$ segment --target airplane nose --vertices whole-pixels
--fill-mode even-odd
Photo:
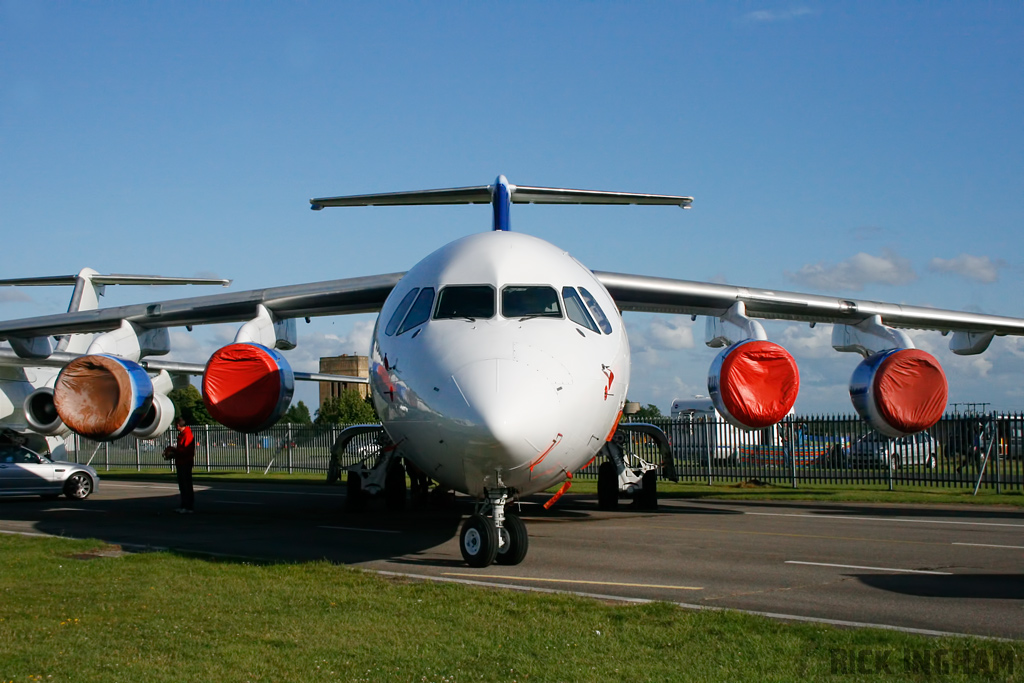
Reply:
[[[509,470],[530,465],[558,439],[561,407],[555,383],[542,373],[524,363],[509,359],[489,359],[471,363],[459,369],[452,376],[468,407],[468,427],[474,434],[474,447],[482,451],[490,451],[487,455],[504,461],[504,469]],[[467,458],[485,453],[466,453]]]

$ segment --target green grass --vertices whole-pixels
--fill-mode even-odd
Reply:
[[[999,668],[1001,680],[1024,681],[1024,644],[952,638],[933,639],[888,631],[841,629],[805,624],[793,625],[734,612],[692,612],[667,604],[623,606],[563,595],[544,595],[426,582],[397,581],[324,562],[267,565],[154,553],[93,557],[101,542],[0,536],[0,681],[175,681],[198,680],[263,681],[491,681],[924,680],[993,680],[992,667]],[[907,654],[954,670],[907,674],[902,665]],[[863,672],[830,674],[836,660]],[[877,671],[880,654],[891,670]]]
[[[989,489],[981,489],[976,497],[971,489],[910,486],[896,486],[895,491],[889,491],[887,485],[799,484],[799,488],[775,485],[747,487],[737,483],[709,485],[696,483],[676,483],[661,481],[658,485],[659,497],[663,499],[712,499],[737,501],[748,500],[862,502],[896,504],[946,504],[999,505],[1024,507],[1024,492],[1019,491],[997,494]],[[267,482],[318,485],[326,485],[324,473],[273,473],[266,475],[258,472],[216,471],[209,473],[196,469],[193,476],[198,481]],[[175,473],[161,470],[145,470],[123,469],[98,472],[101,479],[175,482]],[[569,493],[596,495],[596,479],[575,478]],[[549,491],[556,492],[557,486]]]

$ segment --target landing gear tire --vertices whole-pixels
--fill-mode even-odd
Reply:
[[[366,502],[366,496],[362,489],[361,478],[358,473],[350,471],[347,476],[347,493],[345,503],[345,510],[348,512],[360,512],[364,510]]]
[[[497,530],[491,520],[479,514],[474,514],[464,522],[460,535],[460,548],[463,558],[470,567],[481,568],[491,565],[495,560],[498,548]]]
[[[637,508],[645,510],[657,510],[658,506],[657,489],[657,470],[651,470],[644,473],[642,477],[641,484],[642,488],[637,497]]]
[[[503,538],[504,542],[496,554],[496,563],[504,565],[516,565],[522,562],[527,553],[529,542],[525,523],[517,516],[512,514],[506,514],[502,528],[499,532]]]
[[[618,472],[615,464],[610,461],[606,461],[599,466],[598,475],[598,508],[602,510],[613,510],[617,508],[618,502]]]
[[[400,461],[396,460],[391,465],[386,476],[384,489],[385,499],[385,505],[388,510],[397,511],[404,510],[406,505],[406,472]]]

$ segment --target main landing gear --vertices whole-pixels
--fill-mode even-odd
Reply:
[[[407,495],[406,474],[399,451],[380,425],[359,425],[343,429],[332,447],[332,457],[328,474],[328,482],[338,481],[342,472],[347,472],[347,493],[345,501],[345,509],[350,512],[362,511],[371,497],[383,497],[387,510],[399,511],[405,508]],[[360,461],[346,467],[341,466],[342,457],[352,440],[362,436],[364,443],[355,450]]]
[[[495,562],[505,565],[515,565],[521,563],[525,557],[528,549],[529,541],[525,524],[519,517],[511,513],[506,514],[504,508],[509,496],[509,490],[504,488],[488,490],[486,500],[477,504],[475,512],[463,524],[460,536],[460,547],[463,558],[469,566],[477,568],[487,567]]]
[[[666,435],[657,426],[644,424],[621,424],[612,438],[602,449],[607,458],[598,468],[598,508],[604,510],[613,510],[617,508],[620,495],[632,496],[636,508],[642,510],[656,510],[658,506],[657,489],[658,465],[648,462],[631,450],[630,435],[646,437],[655,444],[662,457],[661,465],[664,477],[677,481],[671,452]]]

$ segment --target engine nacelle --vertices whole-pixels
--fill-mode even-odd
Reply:
[[[892,349],[872,355],[860,363],[853,373],[850,385],[850,396],[856,410],[871,427],[884,435],[895,438],[918,432],[933,426],[943,416],[948,396],[948,386],[944,372],[936,359],[926,352],[916,349]]]
[[[720,352],[709,370],[708,383],[709,392],[716,409],[733,426],[748,430],[760,429],[776,423],[785,417],[793,407],[799,391],[799,372],[795,360],[784,348],[772,342],[760,340],[745,340],[732,345]]]
[[[57,377],[54,388],[54,406],[66,426],[77,434],[96,441],[114,440],[134,430],[151,407],[154,393],[153,384],[145,370],[135,362],[114,356],[95,354],[78,357],[66,365]]]
[[[138,423],[131,435],[141,439],[152,439],[168,430],[175,416],[175,408],[173,403],[165,394],[155,393],[150,408]]]
[[[294,391],[294,375],[286,359],[277,351],[255,343],[235,343],[221,348],[212,355],[205,368],[202,386],[203,401],[212,417],[220,423],[237,431],[250,433],[257,432],[275,423],[288,408]]]
[[[44,387],[31,392],[23,402],[23,409],[28,426],[34,431],[49,436],[63,436],[71,433],[60,417],[54,404],[54,388]]]

